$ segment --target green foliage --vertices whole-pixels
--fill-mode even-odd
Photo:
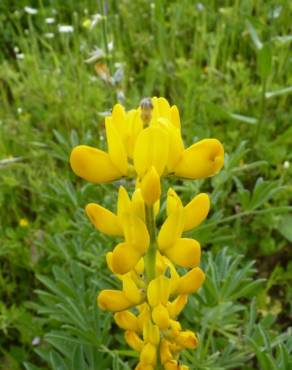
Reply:
[[[30,2],[39,11],[35,15],[27,12],[28,1],[3,1],[0,5],[0,26],[3,31],[0,38],[0,289],[1,370],[132,369],[136,360],[109,315],[98,310],[95,297],[100,288],[119,286],[105,270],[105,252],[112,248],[113,242],[95,231],[85,217],[83,209],[87,202],[97,202],[111,209],[118,185],[95,186],[78,180],[69,168],[68,159],[72,147],[79,143],[105,148],[103,116],[119,98],[129,108],[137,105],[143,96],[163,95],[180,108],[184,141],[188,144],[205,137],[218,137],[224,144],[226,155],[224,170],[210,180],[179,183],[169,179],[186,204],[198,191],[210,192],[212,202],[209,219],[190,234],[201,242],[203,250],[203,267],[208,277],[201,291],[190,300],[182,318],[186,325],[198,332],[201,346],[195,351],[184,353],[184,360],[193,369],[284,369],[291,369],[291,331],[288,327],[292,312],[292,269],[289,247],[292,239],[291,202],[291,94],[292,90],[291,59],[291,3],[286,1],[210,1],[192,2],[187,0],[125,1],[62,1]],[[102,48],[104,56],[98,61],[85,63],[95,47]],[[73,25],[74,33],[59,33],[58,25]],[[91,29],[84,26],[97,13],[103,15]],[[162,202],[161,213],[166,209]]]

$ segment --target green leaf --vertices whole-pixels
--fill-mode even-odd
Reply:
[[[23,364],[26,370],[40,370],[42,369],[30,363],[26,362],[23,363]]]
[[[64,361],[58,352],[54,351],[51,351],[50,354],[50,360],[53,370],[68,370],[68,369]]]
[[[260,365],[261,370],[277,370],[277,369],[273,360],[271,356],[263,351],[261,347],[259,346],[255,340],[251,338],[247,338],[247,340],[254,351],[258,361]]]
[[[292,215],[287,215],[283,216],[279,224],[278,229],[278,230],[281,234],[283,236],[289,241],[292,242]]]
[[[84,357],[83,352],[83,346],[81,345],[77,345],[73,354],[72,361],[72,369],[79,369],[86,370],[87,368]]]

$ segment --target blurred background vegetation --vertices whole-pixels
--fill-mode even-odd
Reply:
[[[69,168],[68,159],[71,148],[78,143],[104,147],[104,116],[118,100],[129,109],[138,105],[143,96],[163,96],[180,108],[184,139],[187,144],[206,137],[215,137],[223,142],[226,152],[225,170],[213,178],[201,181],[171,183],[186,202],[198,191],[210,192],[212,200],[212,210],[206,222],[192,233],[203,245],[203,267],[207,274],[205,285],[190,301],[182,317],[183,325],[199,332],[200,346],[195,352],[185,352],[183,360],[193,369],[283,369],[291,369],[292,266],[291,257],[292,227],[291,186],[292,164],[292,82],[291,27],[292,3],[285,0],[207,0],[203,1],[177,0],[115,0],[109,1],[75,0],[2,0],[0,4],[0,207],[1,224],[0,243],[0,369],[11,370],[74,370],[131,369],[136,361],[134,353],[128,349],[110,314],[101,312],[96,308],[95,297],[100,288],[117,285],[105,268],[104,254],[114,245],[113,241],[97,233],[86,219],[83,209],[87,202],[94,201],[110,208],[115,203],[118,184],[96,186],[77,179]],[[163,203],[160,218],[165,211]]]

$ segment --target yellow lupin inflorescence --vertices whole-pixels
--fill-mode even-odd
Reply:
[[[166,98],[143,99],[139,108],[127,112],[119,103],[114,106],[111,116],[106,118],[105,124],[108,148],[107,152],[84,145],[74,147],[70,159],[71,167],[77,175],[93,183],[105,183],[125,177],[136,177],[136,188],[131,197],[125,188],[121,186],[118,193],[116,213],[92,202],[86,206],[86,212],[90,220],[101,233],[122,238],[120,242],[106,256],[107,265],[121,283],[121,290],[102,290],[97,297],[98,306],[102,309],[114,312],[114,318],[117,325],[125,331],[125,340],[131,348],[139,353],[139,361],[135,370],[174,369],[187,370],[188,367],[179,363],[179,353],[184,349],[197,348],[199,338],[191,331],[182,329],[177,317],[187,303],[188,295],[197,291],[205,279],[204,273],[200,268],[201,247],[198,241],[184,237],[183,233],[200,225],[208,215],[210,204],[209,196],[205,193],[197,194],[185,207],[175,191],[171,188],[167,191],[166,204],[166,218],[158,231],[156,227],[156,216],[159,210],[161,191],[160,181],[163,176],[174,176],[190,179],[205,178],[216,174],[224,164],[224,152],[222,144],[217,139],[204,139],[185,149],[181,134],[179,113],[176,106],[170,106]],[[182,275],[176,270],[177,266],[186,269]]]

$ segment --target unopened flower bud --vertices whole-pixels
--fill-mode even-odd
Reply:
[[[153,168],[153,165],[143,178],[141,182],[141,190],[143,198],[145,202],[148,206],[152,206],[157,200],[159,200],[161,194],[160,177],[157,172],[154,166]]]

